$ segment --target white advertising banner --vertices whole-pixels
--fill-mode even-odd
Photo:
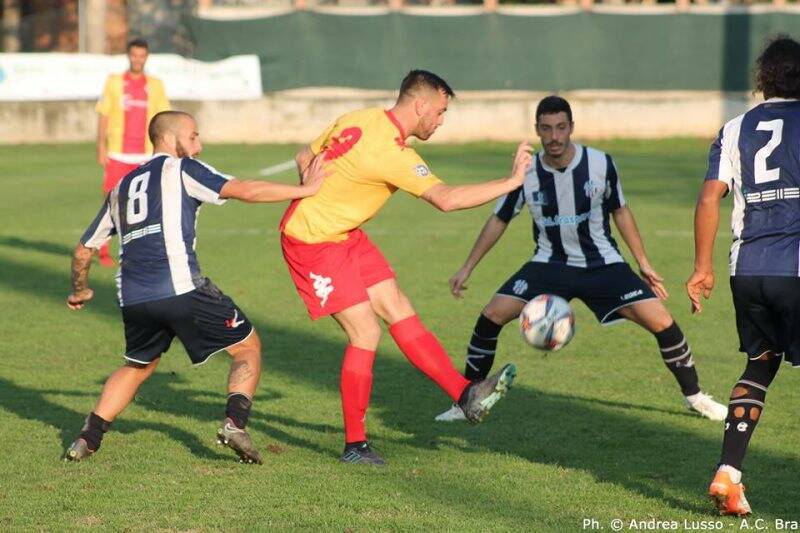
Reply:
[[[99,98],[107,76],[112,73],[121,73],[128,68],[127,55],[104,55],[51,53],[0,53],[0,101],[91,100]],[[172,100],[247,100],[260,98],[262,94],[260,62],[257,55],[242,55],[215,62],[202,62],[171,54],[150,54],[145,68],[146,72],[161,79],[164,83],[167,95]]]

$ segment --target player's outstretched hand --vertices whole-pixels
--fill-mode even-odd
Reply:
[[[512,169],[512,179],[516,180],[521,185],[527,172],[531,165],[533,148],[528,142],[524,141],[519,144],[515,154]]]
[[[663,277],[658,274],[650,265],[640,265],[640,274],[644,281],[653,291],[657,297],[663,300],[668,298],[668,292],[663,284]]]
[[[702,313],[702,307],[700,298],[701,294],[705,299],[709,299],[715,283],[714,274],[710,271],[706,272],[695,270],[687,282],[686,285],[688,296],[691,302],[692,313]]]
[[[302,187],[307,190],[308,194],[311,195],[315,194],[320,188],[325,178],[331,173],[330,168],[326,169],[323,154],[319,154],[312,161],[303,173],[302,176]]]
[[[68,307],[72,310],[78,310],[83,308],[86,302],[92,299],[93,295],[93,289],[88,288],[77,293],[73,293],[69,295],[67,299],[67,303]]]
[[[455,273],[449,280],[450,289],[453,296],[458,299],[463,298],[462,291],[469,289],[466,284],[472,271],[468,267],[464,266]]]

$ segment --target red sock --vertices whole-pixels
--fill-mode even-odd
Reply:
[[[443,389],[454,401],[458,401],[462,393],[470,382],[456,370],[446,352],[436,337],[426,329],[416,314],[389,326],[389,331],[398,346],[411,363]]]
[[[99,252],[99,257],[102,258],[106,258],[110,257],[109,248],[109,244],[103,244],[100,249]]]
[[[344,421],[346,443],[366,441],[365,417],[369,402],[372,383],[372,368],[376,352],[360,348],[347,344],[345,351],[341,372],[340,388]]]

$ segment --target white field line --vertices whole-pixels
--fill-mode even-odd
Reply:
[[[296,169],[296,164],[293,158],[284,162],[273,165],[262,169],[257,172],[261,176],[270,176],[282,173],[291,169]]]

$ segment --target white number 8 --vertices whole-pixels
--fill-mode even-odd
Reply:
[[[766,145],[756,152],[754,164],[754,179],[756,184],[774,181],[780,179],[780,168],[767,169],[767,159],[782,141],[782,135],[783,119],[777,119],[769,121],[760,121],[755,130],[762,131],[768,131],[772,132],[771,138]]]
[[[146,220],[148,213],[147,190],[150,174],[151,173],[147,172],[132,179],[130,185],[126,211],[127,215],[126,220],[128,224],[136,224]]]

